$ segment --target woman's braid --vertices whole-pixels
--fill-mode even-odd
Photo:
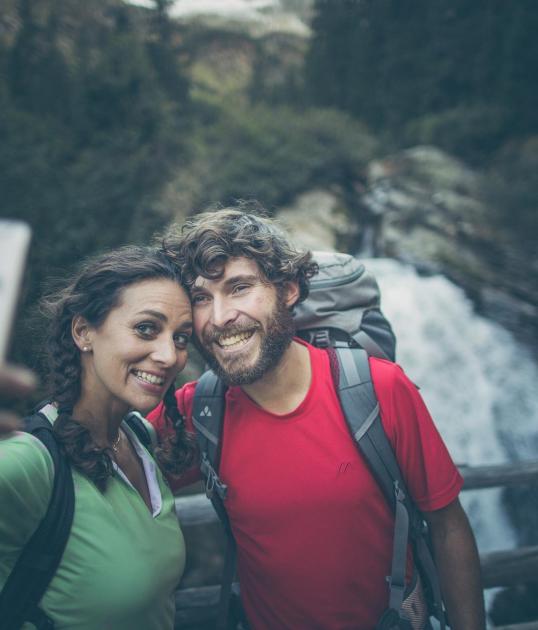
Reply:
[[[80,395],[81,369],[79,351],[69,333],[72,317],[67,304],[63,304],[62,312],[58,317],[50,335],[48,344],[50,375],[52,383],[52,397],[58,406],[59,414],[53,426],[53,430],[58,441],[73,466],[96,484],[99,489],[104,492],[107,482],[113,471],[112,463],[108,450],[97,445],[88,429],[74,420],[72,416],[74,406]]]
[[[189,468],[193,466],[196,451],[195,442],[193,435],[186,432],[185,427],[184,420],[178,409],[174,386],[173,383],[164,396],[164,408],[166,420],[173,430],[169,437],[165,439],[161,447],[156,449],[156,457],[159,464],[164,472],[174,475],[180,474]]]

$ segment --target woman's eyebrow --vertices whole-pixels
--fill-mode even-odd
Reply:
[[[150,309],[145,309],[136,314],[138,315],[149,315],[154,317],[160,320],[160,321],[167,322],[168,318],[161,312]],[[193,329],[193,324],[192,320],[186,320],[179,325],[178,329]]]
[[[138,312],[137,315],[149,315],[154,317],[162,321],[167,321],[167,317],[162,312],[153,310],[151,309],[145,309],[143,310]]]

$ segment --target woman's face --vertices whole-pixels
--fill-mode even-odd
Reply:
[[[145,414],[159,403],[179,372],[184,368],[187,360],[187,345],[192,333],[192,321],[190,300],[184,290],[173,281],[166,279],[149,279],[127,286],[122,292],[119,303],[109,314],[99,327],[93,328],[80,319],[74,322],[73,328],[75,340],[81,350],[82,372],[81,402],[97,413],[122,414],[133,408]]]

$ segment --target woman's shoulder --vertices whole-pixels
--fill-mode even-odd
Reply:
[[[27,432],[15,432],[12,436],[0,440],[0,476],[2,482],[31,479],[33,484],[39,483],[43,486],[52,488],[54,477],[54,465],[51,457],[47,449],[39,439]]]
[[[0,440],[0,503],[2,507],[0,521],[0,537],[5,541],[11,541],[16,546],[19,540],[23,541],[35,528],[46,512],[52,491],[54,479],[54,465],[51,457],[45,446],[33,435],[23,432],[16,432],[10,437]]]

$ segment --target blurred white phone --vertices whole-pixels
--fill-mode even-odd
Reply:
[[[27,253],[31,237],[31,230],[28,224],[21,221],[0,219],[0,364],[4,363],[8,349],[10,336],[20,290]]]

